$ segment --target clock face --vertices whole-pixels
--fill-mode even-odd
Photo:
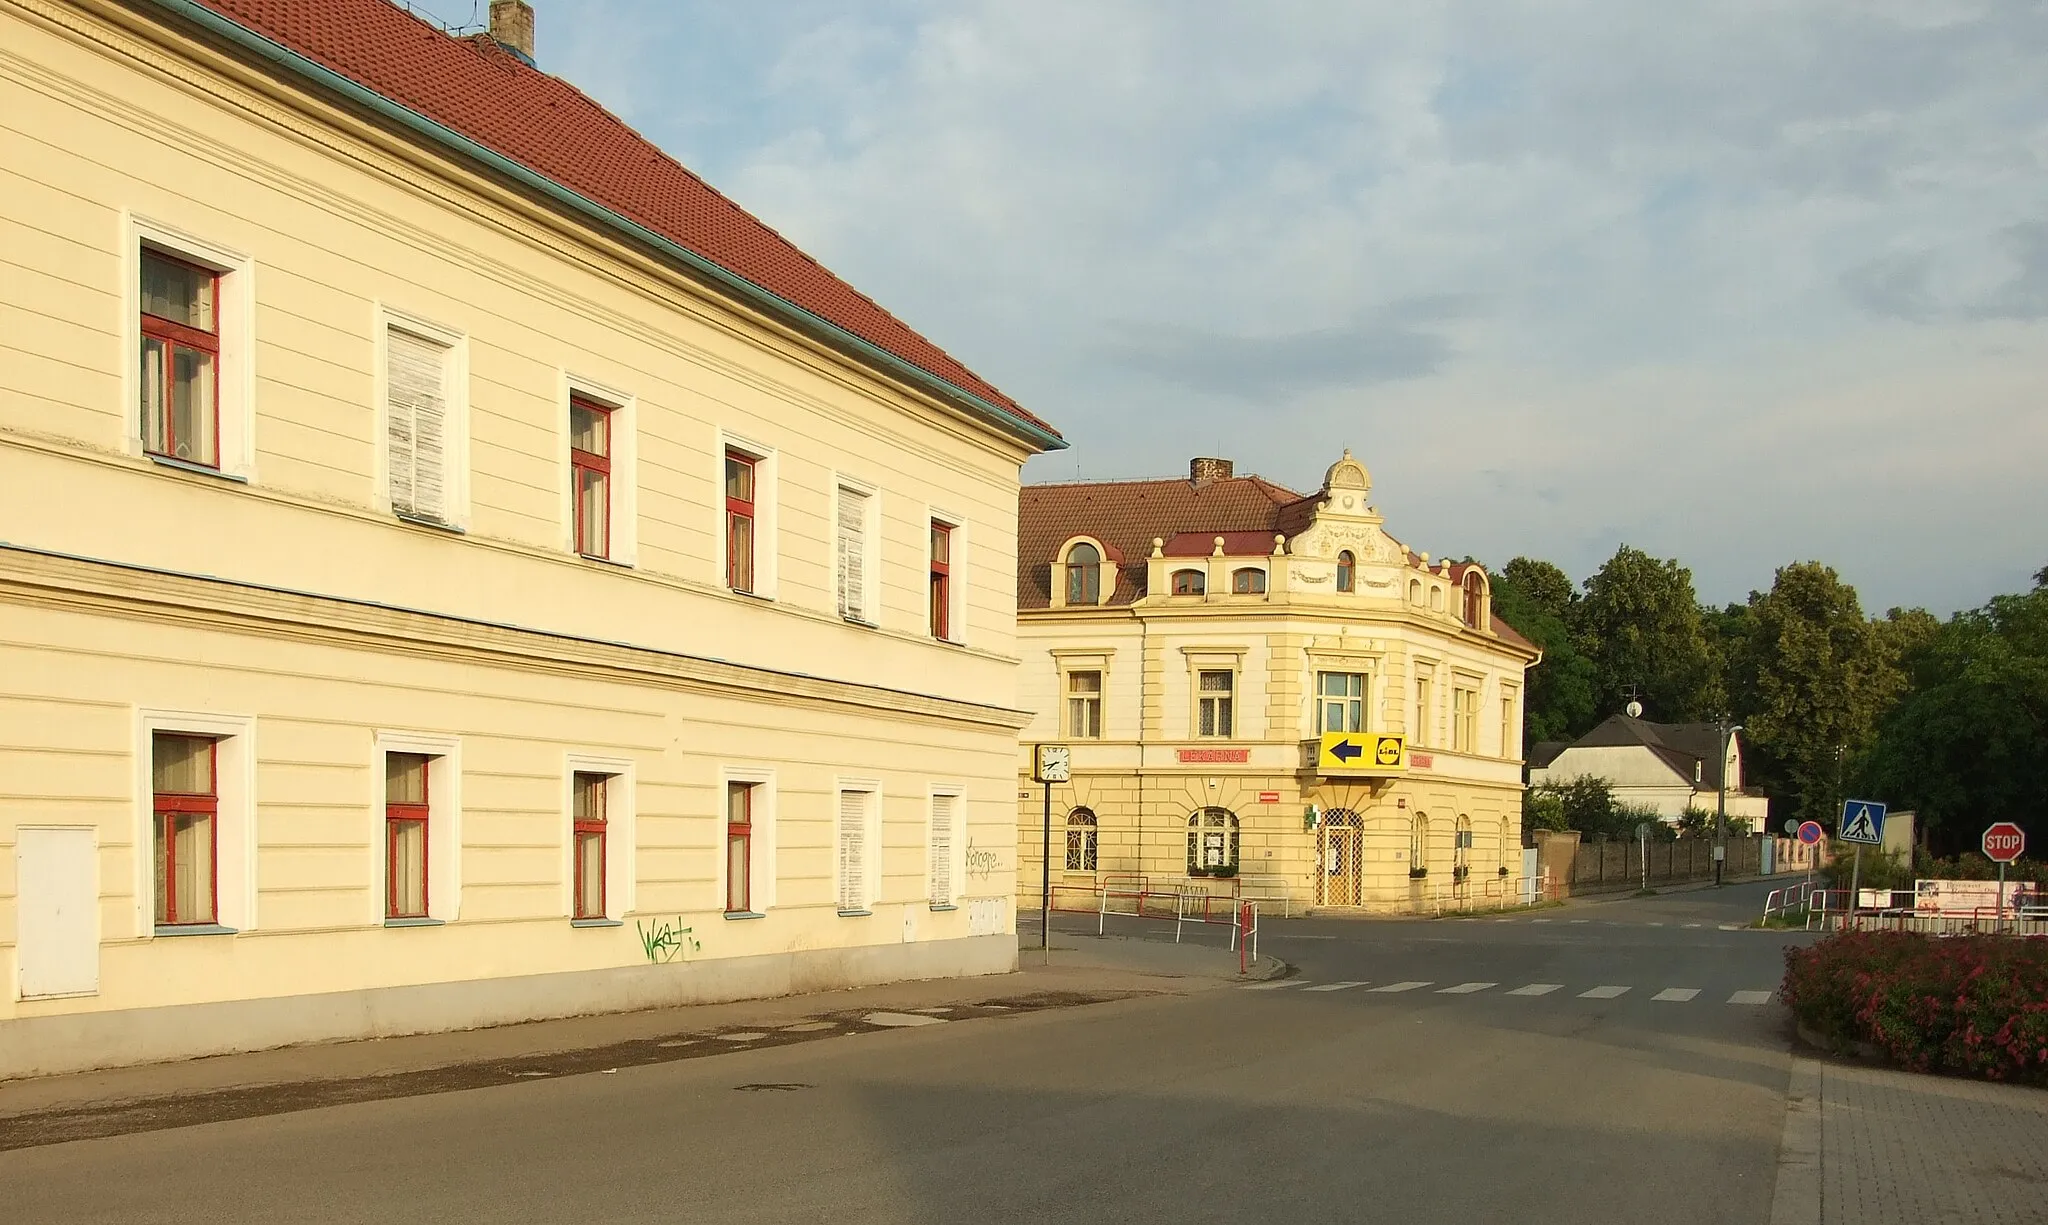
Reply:
[[[1067,782],[1070,777],[1070,747],[1065,745],[1040,745],[1038,752],[1038,782]]]

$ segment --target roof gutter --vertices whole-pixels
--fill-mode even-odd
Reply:
[[[170,11],[253,54],[329,90],[467,158],[472,159],[582,215],[645,244],[766,313],[777,316],[845,350],[898,379],[961,408],[984,423],[1047,452],[1069,447],[1060,435],[946,381],[830,321],[525,166],[286,47],[193,0],[151,0],[157,7]]]

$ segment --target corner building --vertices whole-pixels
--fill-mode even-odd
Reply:
[[[1010,844],[1017,731],[1014,555],[1019,466],[1058,434],[536,64],[528,5],[493,2],[494,35],[455,37],[382,0],[0,0],[0,112],[9,189],[0,194],[0,309],[9,370],[0,392],[0,1077],[299,1043],[1013,968],[1013,864],[967,863],[966,847]]]
[[[1033,743],[1070,744],[1072,783],[1052,787],[1052,880],[1059,906],[1092,906],[1098,889],[1196,890],[1265,900],[1271,909],[1388,910],[1512,899],[1520,878],[1521,708],[1525,674],[1540,652],[1491,612],[1487,575],[1477,565],[1433,562],[1385,532],[1366,468],[1346,453],[1306,497],[1213,459],[1195,459],[1185,479],[1026,486],[1020,500],[1019,619],[1028,725],[1020,787],[1019,897],[1036,898],[1040,886],[1043,791],[1030,777]],[[1322,756],[1324,732],[1403,737],[1405,759],[1382,764],[1341,736],[1339,758]]]

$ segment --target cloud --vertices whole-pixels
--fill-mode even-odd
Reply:
[[[1390,305],[1368,322],[1261,336],[1230,335],[1175,325],[1126,321],[1116,326],[1102,350],[1108,361],[1166,382],[1256,403],[1320,388],[1369,385],[1386,381],[1417,378],[1437,373],[1454,357],[1451,339],[1427,325],[1455,321],[1465,310],[1461,299],[1437,296]]]
[[[1645,525],[1698,572],[1707,598],[1737,599],[1791,556],[1823,555],[1865,587],[1866,605],[1979,603],[2010,559],[2048,557],[2048,486],[2007,460],[2039,404],[2048,304],[2048,7],[2030,0],[1825,0],[1670,6],[1627,0],[1444,0],[1422,5],[1216,0],[797,0],[738,7],[718,0],[549,0],[540,54],[865,292],[1068,432],[1076,451],[1032,464],[1028,474],[1180,472],[1195,441],[1295,485],[1311,484],[1346,442],[1373,467],[1383,511],[1444,554],[1545,555],[1584,575],[1619,523]],[[1850,452],[1890,485],[1843,512],[1837,458]],[[1940,545],[1944,565],[1899,564],[1905,539]]]

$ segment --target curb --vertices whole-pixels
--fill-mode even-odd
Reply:
[[[1822,1218],[1823,1114],[1822,1063],[1794,1053],[1787,1093],[1786,1114],[1781,1139],[1769,1225],[1818,1225]]]
[[[1262,955],[1247,972],[1236,977],[1235,981],[1242,983],[1268,981],[1286,976],[1293,971],[1293,967],[1277,958]]]

